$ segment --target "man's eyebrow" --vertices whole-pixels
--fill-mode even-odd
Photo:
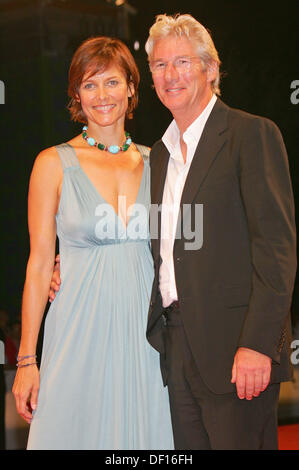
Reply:
[[[173,57],[172,61],[173,60],[174,60],[182,58],[188,58],[191,56],[187,55],[180,55]],[[166,59],[162,58],[158,58],[151,61],[152,62],[163,61]]]

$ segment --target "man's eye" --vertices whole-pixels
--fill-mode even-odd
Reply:
[[[178,59],[176,62],[176,65],[179,66],[185,66],[189,64],[190,62],[190,60],[185,58],[180,58],[182,59]]]
[[[161,62],[155,64],[155,69],[160,70],[158,69],[163,69],[165,67],[165,63]]]

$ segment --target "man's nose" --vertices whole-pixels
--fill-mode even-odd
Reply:
[[[165,69],[165,73],[164,75],[165,79],[169,81],[177,79],[179,74],[178,73],[178,72],[174,65],[170,60],[166,65]]]

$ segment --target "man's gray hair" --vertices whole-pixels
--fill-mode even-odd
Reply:
[[[220,80],[220,73],[219,69],[221,62],[211,36],[205,27],[189,14],[170,16],[165,14],[161,14],[156,17],[155,22],[150,29],[149,36],[145,45],[145,49],[148,55],[149,62],[151,59],[155,42],[168,36],[174,36],[179,37],[186,36],[195,46],[199,57],[205,70],[213,62],[217,68],[217,75],[215,80],[211,84],[212,90],[215,94],[220,95],[220,90],[219,86]]]

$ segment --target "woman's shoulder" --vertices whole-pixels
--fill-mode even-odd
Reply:
[[[54,172],[61,172],[61,164],[58,152],[57,151],[56,146],[52,146],[42,150],[39,152],[35,159],[33,169],[40,172],[47,172],[50,174]]]
[[[71,148],[76,148],[79,144],[80,140],[77,138],[81,136],[76,136],[68,141],[58,144],[52,146],[42,150],[37,156],[35,163],[47,167],[57,167],[61,168],[61,163],[62,156],[65,152],[69,152]]]
[[[59,156],[57,151],[56,146],[52,146],[42,150],[39,152],[36,158],[36,162],[47,165],[48,164],[54,163],[59,161]]]

